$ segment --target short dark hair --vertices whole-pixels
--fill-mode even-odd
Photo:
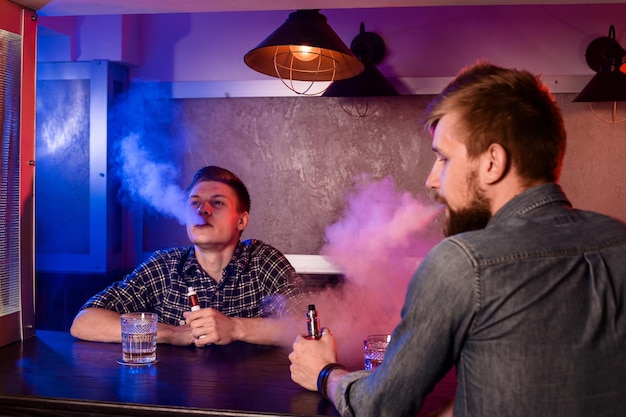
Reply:
[[[461,122],[460,128],[469,156],[476,157],[488,149],[490,144],[498,143],[505,149],[519,174],[529,183],[540,181],[556,182],[559,177],[566,146],[566,133],[560,109],[546,86],[534,75],[527,71],[503,68],[482,61],[461,71],[453,81],[431,103],[422,122],[428,130],[432,131],[443,116],[449,113],[457,113]]]
[[[216,166],[206,166],[197,171],[191,183],[187,189],[187,195],[197,183],[207,181],[213,181],[225,184],[231,187],[235,192],[238,198],[238,208],[240,212],[250,212],[251,200],[247,189],[243,182],[237,175],[226,169]]]

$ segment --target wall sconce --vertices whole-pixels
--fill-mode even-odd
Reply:
[[[387,96],[395,96],[399,95],[398,91],[389,83],[376,67],[383,60],[386,50],[385,44],[382,38],[375,33],[365,31],[364,23],[360,24],[360,33],[353,40],[350,47],[351,50],[364,65],[364,70],[359,74],[350,78],[334,82],[322,95],[326,97],[364,97]]]
[[[622,64],[622,59],[626,52],[615,39],[615,27],[611,25],[609,31],[609,36],[598,38],[591,42],[587,48],[585,55],[588,66],[596,72],[596,74],[576,97],[573,102],[589,102],[590,109],[597,118],[603,121],[610,122],[619,122],[626,121],[626,118],[619,120],[616,119],[617,114],[617,101],[626,101],[626,74],[622,71],[626,70],[626,64]],[[598,115],[591,105],[595,102],[612,102],[611,120],[604,119]]]
[[[251,68],[263,74],[279,78],[285,86],[298,94],[305,95],[319,95],[328,88],[328,84],[318,91],[314,91],[314,84],[322,82],[331,82],[356,76],[363,71],[364,66],[327,23],[327,18],[316,10],[299,10],[291,13],[286,21],[255,48],[248,52],[244,57],[244,62]]]
[[[401,94],[393,87],[376,67],[383,60],[386,50],[384,41],[378,34],[365,31],[364,23],[361,23],[359,33],[353,40],[350,47],[352,51],[364,65],[364,70],[354,77],[333,82],[321,96],[328,97],[338,97],[340,105],[345,112],[356,117],[365,117],[376,112],[376,108],[371,110],[369,97],[396,96]]]

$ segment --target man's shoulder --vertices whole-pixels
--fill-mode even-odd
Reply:
[[[619,220],[600,213],[569,208],[569,210],[560,210],[554,215],[540,217],[513,216],[502,222],[491,224],[483,229],[461,233],[444,239],[438,246],[443,257],[449,256],[453,252],[460,249],[468,256],[476,261],[492,259],[508,259],[532,256],[541,256],[546,253],[558,254],[571,253],[607,247],[624,247],[626,243],[626,224]]]
[[[462,268],[467,268],[468,264],[471,264],[474,257],[474,252],[467,243],[468,233],[474,233],[472,232],[466,232],[461,234],[456,235],[445,238],[436,244],[426,255],[422,263],[426,263],[436,265],[447,268],[453,267],[456,263],[460,262],[463,264]]]
[[[273,265],[283,267],[291,266],[285,255],[279,250],[273,246],[258,239],[249,239],[241,242],[242,252],[243,257],[247,258],[248,261],[254,261],[261,265]]]
[[[189,257],[193,250],[193,246],[179,246],[177,247],[172,247],[164,249],[159,249],[154,251],[146,261],[145,263],[164,262],[173,262],[184,261]]]
[[[603,223],[609,225],[618,229],[619,230],[626,230],[626,223],[619,219],[599,212],[579,209],[573,210],[579,215],[584,217],[587,221]]]
[[[245,249],[245,250],[251,254],[257,255],[270,254],[284,256],[280,251],[271,245],[262,241],[258,239],[249,239],[241,242],[241,244]]]
[[[168,248],[162,249],[158,249],[153,252],[153,256],[161,256],[168,257],[183,256],[189,254],[193,248],[193,246],[175,246]]]

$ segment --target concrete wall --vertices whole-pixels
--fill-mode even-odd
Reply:
[[[587,67],[584,56],[587,45],[595,38],[608,35],[609,24],[615,24],[617,40],[626,45],[625,4],[589,5],[473,6],[322,10],[332,27],[348,45],[361,24],[384,37],[389,52],[379,68],[405,96],[371,100],[369,117],[354,117],[345,112],[345,104],[363,106],[363,102],[344,103],[334,98],[282,97],[291,94],[279,81],[256,73],[244,65],[242,57],[286,19],[289,11],[107,16],[40,17],[38,62],[65,62],[107,60],[128,64],[132,83],[159,82],[182,113],[169,124],[159,123],[159,131],[169,131],[159,146],[169,149],[171,161],[182,168],[177,181],[184,187],[195,169],[210,162],[230,168],[242,176],[251,189],[253,200],[252,221],[245,235],[266,240],[288,253],[317,254],[323,244],[325,228],[340,217],[355,177],[366,172],[376,180],[391,174],[400,188],[425,198],[423,181],[433,159],[428,141],[417,122],[428,100],[462,67],[480,58],[542,74],[563,108],[570,139],[561,181],[575,205],[626,219],[626,198],[624,189],[626,146],[626,123],[610,124],[594,118],[587,104],[570,102],[594,73]],[[145,251],[187,242],[183,228],[176,221],[146,213],[142,239]],[[626,103],[618,103],[618,118],[626,118]],[[137,115],[137,123],[154,124],[155,119],[149,115],[144,120]],[[605,103],[595,106],[607,118],[610,110]]]
[[[426,202],[429,198],[424,182],[434,160],[429,137],[420,129],[419,120],[431,96],[403,96],[349,101],[333,98],[266,98],[192,99],[179,101],[181,116],[169,145],[180,160],[180,186],[186,186],[196,169],[208,164],[221,165],[239,174],[249,187],[252,198],[251,223],[243,236],[265,240],[287,253],[317,254],[324,243],[324,234],[327,227],[340,220],[347,205],[347,194],[353,190],[356,179],[367,173],[373,182],[391,175],[399,192],[406,191]],[[562,185],[575,206],[608,214],[626,221],[626,191],[623,184],[626,177],[626,123],[612,124],[598,120],[589,109],[587,104],[571,102],[574,94],[559,94],[557,98],[564,114],[569,140],[562,175]],[[187,244],[184,228],[174,221],[149,215],[144,222],[144,249],[148,251],[169,246],[173,243]],[[356,117],[345,112],[357,105],[368,105],[370,114],[364,117]],[[436,220],[425,233],[431,238],[438,235],[441,226]]]

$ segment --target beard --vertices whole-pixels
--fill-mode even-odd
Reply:
[[[448,212],[443,231],[446,237],[469,231],[484,229],[487,225],[492,215],[490,209],[489,201],[478,187],[476,183],[476,174],[474,173],[468,177],[468,183],[472,193],[472,198],[468,206],[457,210],[451,209],[444,198],[438,196],[437,200],[447,205]]]

